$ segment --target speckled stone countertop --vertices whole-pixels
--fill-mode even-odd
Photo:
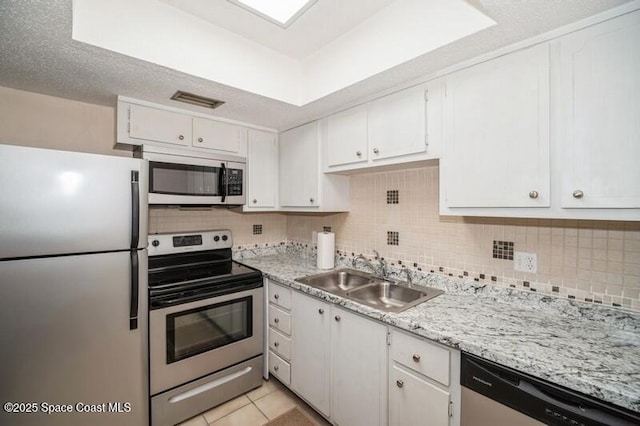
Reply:
[[[478,356],[628,409],[640,412],[640,315],[620,310],[525,292],[488,286],[434,274],[421,274],[416,276],[413,283],[445,289],[444,294],[398,314],[384,312],[297,282],[296,278],[327,271],[316,269],[314,259],[288,254],[274,254],[250,258],[238,258],[241,262],[261,270],[267,277],[293,288],[434,341]],[[347,266],[346,259],[337,262],[336,267]],[[397,268],[392,274],[401,279]]]

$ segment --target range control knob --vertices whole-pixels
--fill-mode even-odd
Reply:
[[[223,235],[222,238],[223,241],[227,241],[228,240],[228,236],[227,235]]]
[[[156,239],[152,241],[152,246],[155,247],[159,246],[160,243],[159,240]]]
[[[217,242],[221,239],[220,238],[217,234],[216,236],[213,237],[215,238],[213,238],[215,242]]]

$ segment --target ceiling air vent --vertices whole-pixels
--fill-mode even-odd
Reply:
[[[218,100],[197,95],[181,91],[177,91],[170,99],[207,108],[214,109],[224,104],[226,102]]]

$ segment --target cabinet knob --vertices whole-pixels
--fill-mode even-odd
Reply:
[[[314,203],[314,198],[311,198],[309,199],[310,203]]]
[[[538,198],[539,194],[537,191],[530,191],[529,193],[529,197],[533,199],[534,199]]]
[[[421,355],[415,354],[412,357],[413,361],[415,362],[419,362],[421,357],[419,356]]]
[[[379,149],[378,148],[374,148],[373,151],[376,155],[377,154],[379,153]]]
[[[398,380],[397,379],[396,384],[398,388],[402,388],[404,384],[402,380]]]
[[[575,190],[572,195],[574,196],[572,197],[579,199],[583,198],[584,194],[583,191],[579,190]]]
[[[179,135],[178,138],[180,140],[184,140],[184,135]]]
[[[361,157],[362,154],[361,151],[357,151],[356,154],[358,157]]]
[[[321,314],[325,313],[324,312],[324,309],[320,308],[319,310],[318,308],[318,313]]]
[[[252,202],[252,203],[256,204],[257,203],[257,199],[253,199]]]
[[[279,323],[279,318],[275,318],[274,321],[274,323],[277,323],[275,324]]]
[[[201,143],[203,142],[203,138],[198,138],[197,141]]]
[[[341,319],[341,317],[337,315],[333,318],[335,318],[335,321],[339,322]]]
[[[274,347],[279,347],[279,342],[275,341],[277,342],[274,342]]]
[[[279,366],[275,365],[277,366],[274,366],[274,371],[278,371],[279,370]]]
[[[277,299],[275,300],[279,299],[279,294],[274,294],[274,299]]]

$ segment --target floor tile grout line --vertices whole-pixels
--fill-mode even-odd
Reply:
[[[271,421],[273,419],[271,419],[255,404],[256,403],[252,401],[252,403],[258,410],[267,420],[267,423]]]

